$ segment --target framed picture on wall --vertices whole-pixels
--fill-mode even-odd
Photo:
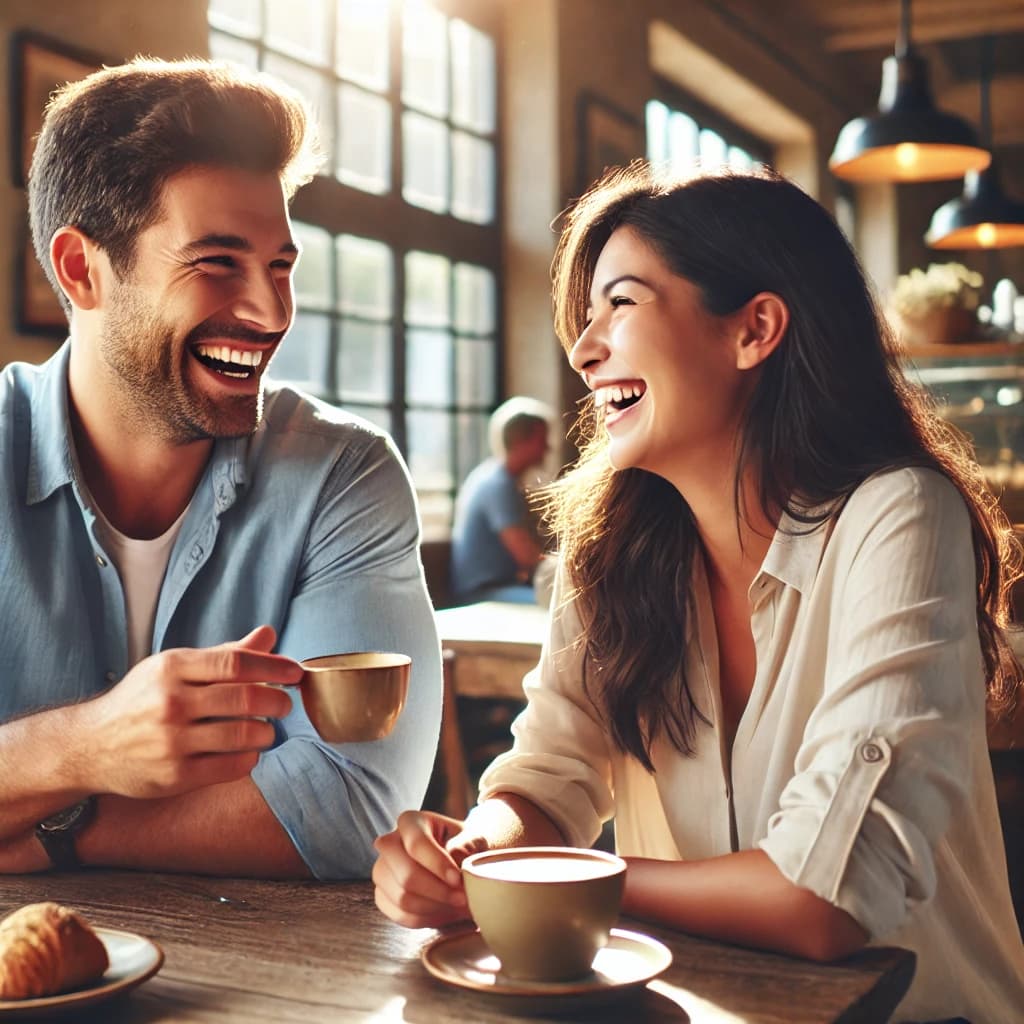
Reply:
[[[646,157],[646,140],[643,122],[607,99],[590,92],[580,94],[577,105],[578,129],[578,187],[583,190],[589,187],[607,170],[613,167],[628,165],[632,160]]]
[[[10,77],[8,94],[12,135],[10,148],[12,181],[16,186],[25,187],[37,136],[41,127],[44,110],[52,92],[66,82],[81,79],[101,65],[101,58],[32,32],[17,32],[11,36],[9,61]],[[15,270],[15,320],[18,331],[56,336],[66,335],[68,327],[66,318],[58,300],[34,254],[28,229],[27,212],[17,240]]]
[[[10,76],[8,95],[11,107],[10,118],[12,129],[12,178],[15,185],[25,187],[36,138],[40,129],[45,108],[52,91],[66,82],[81,79],[100,66],[101,58],[32,32],[15,32],[11,37],[9,58]]]

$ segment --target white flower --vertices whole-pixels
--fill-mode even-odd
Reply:
[[[957,307],[972,311],[978,307],[983,279],[981,275],[959,263],[933,264],[924,271],[914,267],[908,274],[899,277],[889,299],[890,308],[901,316],[910,317],[921,316],[935,309]]]

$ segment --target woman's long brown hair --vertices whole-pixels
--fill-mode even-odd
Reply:
[[[936,414],[928,398],[905,381],[888,327],[878,310],[855,255],[830,215],[797,187],[770,171],[708,175],[660,184],[645,163],[638,162],[603,179],[567,213],[553,264],[555,327],[567,352],[584,329],[592,277],[599,253],[615,228],[627,225],[642,236],[672,271],[699,287],[706,310],[719,316],[733,312],[761,290],[779,294],[791,312],[786,337],[766,363],[744,416],[734,487],[740,516],[739,479],[752,468],[762,510],[782,509],[809,528],[838,511],[853,491],[873,472],[903,466],[927,466],[944,474],[961,492],[970,516],[976,568],[977,621],[990,702],[995,709],[1012,704],[1020,670],[1001,633],[1009,620],[1009,588],[1020,573],[1020,550],[995,497],[987,487],[964,437]],[[613,470],[607,458],[607,435],[597,429],[591,401],[587,400],[576,427],[581,454],[573,469],[549,490],[547,511],[567,566],[583,628],[585,687],[604,717],[616,745],[652,771],[651,744],[662,734],[683,753],[691,752],[699,717],[685,672],[684,655],[691,614],[691,572],[700,546],[690,506],[668,481],[640,469]]]

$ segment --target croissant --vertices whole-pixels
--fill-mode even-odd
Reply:
[[[106,948],[91,927],[71,909],[53,902],[25,905],[0,921],[0,1000],[15,1000],[47,996],[77,988],[102,976],[109,964]]]

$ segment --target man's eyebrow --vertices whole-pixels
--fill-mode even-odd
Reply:
[[[192,254],[198,255],[209,249],[225,249],[241,252],[253,252],[254,248],[251,242],[245,237],[236,235],[211,233],[186,243],[181,250],[181,254],[185,256]],[[285,242],[279,247],[278,252],[297,255],[299,250],[296,244],[290,240]]]

